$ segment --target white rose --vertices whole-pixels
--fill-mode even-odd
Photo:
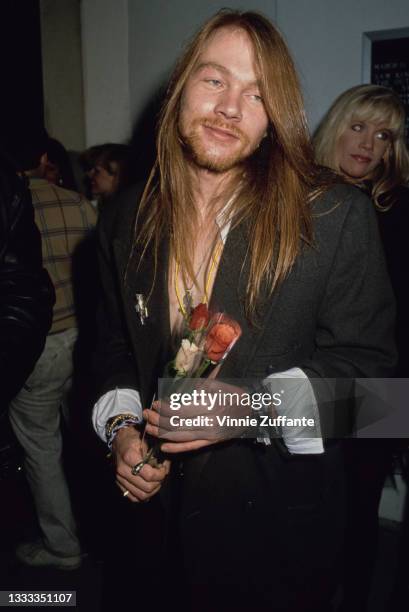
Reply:
[[[179,375],[188,375],[192,370],[200,355],[201,351],[197,345],[187,339],[183,339],[179,350],[176,356],[175,361],[175,369]]]

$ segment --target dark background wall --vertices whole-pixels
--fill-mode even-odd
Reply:
[[[20,126],[27,122],[43,122],[43,97],[41,51],[41,40],[39,0],[3,0],[0,5],[0,63],[1,97],[0,138],[9,138],[16,126]]]

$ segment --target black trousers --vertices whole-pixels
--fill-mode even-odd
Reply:
[[[185,462],[184,475],[181,479],[181,506],[178,510],[181,548],[183,553],[185,584],[190,585],[190,610],[195,612],[219,610],[273,610],[277,612],[314,612],[331,609],[330,603],[338,583],[344,528],[344,483],[342,457],[337,447],[330,448],[325,455],[307,456],[286,456],[277,451],[277,446],[264,447],[250,442],[237,442],[215,448],[199,470],[195,469],[195,459]]]
[[[343,442],[346,465],[346,481],[347,523],[344,564],[343,597],[342,612],[366,612],[377,554],[379,525],[378,512],[381,495],[385,480],[392,467],[394,453],[400,445],[400,441],[393,439],[350,439]]]
[[[107,530],[111,535],[104,575],[104,609],[122,611],[144,609],[154,612],[174,606],[182,612],[274,611],[279,612],[329,612],[332,608],[330,603],[337,585],[344,526],[344,496],[342,463],[337,448],[330,449],[324,456],[282,456],[275,447],[264,447],[248,441],[215,446],[210,453],[200,453],[184,459],[182,468],[174,461],[174,472],[162,495],[154,498],[147,504],[132,504],[120,498],[115,521],[118,528]]]

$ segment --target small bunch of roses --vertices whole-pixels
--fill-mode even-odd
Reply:
[[[235,320],[220,312],[214,314],[210,313],[206,304],[201,303],[192,310],[186,321],[186,332],[175,358],[169,365],[170,374],[176,378],[197,378],[203,376],[211,366],[221,365],[241,335],[241,327]]]
[[[206,304],[200,303],[185,318],[186,330],[179,349],[174,360],[167,365],[166,372],[164,379],[171,378],[170,388],[167,384],[160,394],[165,397],[174,389],[174,384],[183,384],[183,379],[202,377],[212,366],[211,379],[216,376],[220,367],[241,335],[242,331],[240,326],[235,320],[220,312],[211,315]],[[156,465],[163,462],[164,456],[161,452],[161,440],[154,438],[151,442],[151,448],[140,463],[135,468],[136,470],[145,464]]]

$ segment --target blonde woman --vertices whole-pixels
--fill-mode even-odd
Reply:
[[[385,87],[374,85],[358,85],[344,92],[334,102],[320,124],[314,137],[316,159],[321,164],[337,171],[348,181],[366,191],[371,198],[378,213],[379,226],[391,279],[397,301],[397,340],[399,355],[397,377],[409,377],[409,294],[403,266],[407,249],[407,232],[409,228],[409,156],[405,141],[405,113],[403,105],[396,93]]]
[[[335,100],[316,131],[314,141],[316,158],[319,163],[336,171],[347,181],[366,191],[371,198],[378,215],[379,227],[384,246],[387,263],[397,303],[397,316],[396,335],[399,357],[397,377],[409,377],[409,295],[407,283],[407,239],[409,227],[409,157],[404,138],[405,128],[405,113],[403,105],[396,93],[387,88],[375,85],[360,85],[347,90]],[[398,450],[400,440],[350,440],[345,446],[347,464],[349,503],[346,549],[343,612],[365,611],[376,556],[378,525],[378,507],[385,478],[392,465],[393,454]]]
[[[405,113],[403,105],[396,93],[390,89],[375,85],[360,85],[347,90],[338,97],[332,105],[319,126],[314,137],[316,158],[319,163],[334,169],[352,183],[366,187],[377,209],[382,211],[391,207],[397,200],[396,189],[409,181],[409,157],[405,142]]]

